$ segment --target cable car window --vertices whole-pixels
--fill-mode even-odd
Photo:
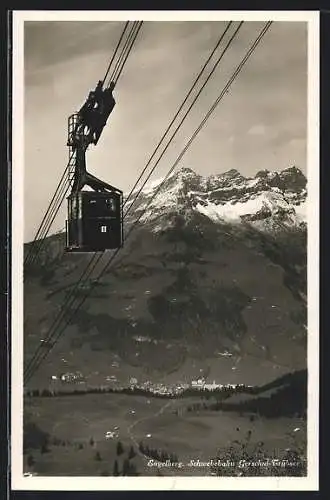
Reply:
[[[78,210],[79,210],[78,214],[78,218],[80,219],[82,218],[83,206],[83,201],[81,195],[79,198],[79,206]]]
[[[105,233],[106,231],[107,233],[107,226],[101,226],[101,232]]]
[[[72,216],[74,218],[76,218],[77,202],[76,197],[72,198],[71,202]]]
[[[116,201],[112,198],[108,199],[106,199],[106,205],[109,210],[114,211],[115,211],[116,207],[115,202]]]

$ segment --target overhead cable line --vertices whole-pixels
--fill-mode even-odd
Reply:
[[[42,250],[45,246],[45,240],[58,212],[60,207],[62,204],[69,190],[70,186],[70,181],[65,181],[67,182],[63,182],[57,195],[54,203],[51,209],[48,213],[47,217],[44,223],[44,228],[42,233],[37,241],[35,246],[36,248],[33,252],[32,256],[28,263],[29,267],[34,265],[37,261],[39,255]]]
[[[146,207],[131,227],[127,237],[132,233],[142,217],[146,212],[148,207],[159,192],[168,178],[184,155],[191,144],[205,124],[208,119],[214,111],[248,60],[270,27],[272,23],[270,20],[263,28],[235,70],[233,74],[210,109],[207,113],[202,121],[186,144],[184,148],[161,183],[154,192]],[[27,375],[26,382],[32,377],[42,362],[47,356],[53,346],[59,339],[74,316],[93,290],[98,282],[105,273],[118,253],[120,249],[117,249],[97,277],[93,282],[89,291],[81,300],[71,315],[68,321],[58,333],[53,341],[53,344],[48,351],[44,351],[43,356],[35,363],[37,363]]]
[[[219,56],[215,62],[211,70],[203,84],[196,95],[182,118],[174,131],[169,139],[167,143],[147,177],[146,182],[150,177],[168,149],[171,143],[176,135],[189,114],[191,110],[200,96],[210,79],[213,75],[230,46],[237,35],[242,26],[244,22],[240,22]],[[135,198],[133,202],[128,208],[124,214],[125,217],[132,208],[138,197],[142,191],[145,184],[145,182],[137,192]]]
[[[128,49],[124,57],[120,67],[117,70],[113,77],[115,85],[116,85],[121,75],[128,57],[132,49],[140,30],[142,26],[143,22],[141,22],[137,24],[136,29],[133,36]]]
[[[207,66],[218,48],[231,25],[233,21],[229,21],[224,31],[220,37],[214,48],[201,69],[198,74],[180,106],[176,112],[173,119],[169,124],[155,149],[153,153],[148,160],[146,165],[135,183],[131,189],[130,193],[128,195],[127,200],[132,195],[136,188],[146,171],[151,162],[154,158],[158,150],[176,119],[186,103],[204,72]]]
[[[63,187],[63,182],[65,185],[65,180],[67,176],[70,162],[74,154],[74,153],[70,156],[68,164],[63,173],[53,196],[46,211],[37,231],[33,241],[26,257],[24,261],[24,266],[29,265],[34,257],[35,248],[40,240],[40,239],[44,237],[45,233],[45,228],[47,221],[49,217],[49,213],[53,211],[57,204],[58,197]]]
[[[133,22],[133,23],[128,34],[124,43],[124,45],[121,50],[121,52],[117,60],[111,73],[108,82],[109,86],[110,82],[114,80],[114,77],[119,68],[128,49],[129,45],[131,41],[137,26],[137,22]]]
[[[118,50],[127,28],[129,24],[129,22],[128,20],[125,24],[125,25],[120,37],[114,52],[110,61],[106,72],[104,77],[102,81],[102,86],[103,86],[110,70],[114,60],[117,54]]]

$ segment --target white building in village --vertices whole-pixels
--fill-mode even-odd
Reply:
[[[199,378],[199,379],[191,381],[191,388],[195,388],[196,389],[212,391],[218,389],[232,388],[235,389],[240,387],[244,387],[244,386],[249,388],[253,386],[242,384],[218,384],[214,379],[212,383],[206,383],[205,379],[203,378]]]
[[[203,389],[211,391],[224,387],[223,386],[222,384],[217,384],[214,379],[214,381],[213,382],[208,384],[206,382],[204,385]]]
[[[204,378],[200,378],[196,380],[192,380],[191,385],[191,387],[198,388],[203,388],[205,384],[205,380]]]

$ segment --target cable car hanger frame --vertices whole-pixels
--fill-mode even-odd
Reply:
[[[72,114],[68,120],[68,137],[67,144],[70,154],[69,182],[71,183],[71,194],[67,197],[68,207],[68,218],[66,222],[66,252],[92,252],[123,247],[123,212],[122,208],[123,192],[119,189],[99,179],[88,172],[86,166],[86,151],[91,144],[97,145],[103,130],[116,103],[112,93],[116,84],[112,81],[108,87],[104,89],[101,79],[94,90],[90,92],[86,101],[77,113]],[[83,191],[84,186],[89,186],[92,191]]]

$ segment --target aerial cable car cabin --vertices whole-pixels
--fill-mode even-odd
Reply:
[[[113,81],[105,90],[101,81],[99,81],[94,91],[91,91],[86,101],[79,112],[70,116],[68,122],[68,145],[70,149],[69,174],[69,180],[71,184],[71,192],[67,199],[68,205],[68,217],[66,223],[66,252],[92,252],[123,247],[123,192],[117,188],[95,177],[86,171],[86,151],[90,144],[96,145],[98,141],[109,116],[116,104],[112,93],[114,88]],[[83,190],[87,185],[90,189],[89,191]]]

